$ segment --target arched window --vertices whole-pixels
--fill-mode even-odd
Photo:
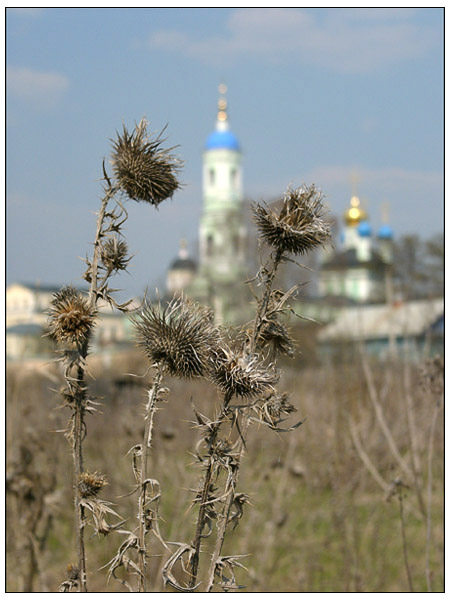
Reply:
[[[232,188],[235,189],[237,188],[238,180],[238,176],[237,169],[233,168],[232,168],[230,172],[230,183]]]
[[[210,168],[209,171],[209,184],[210,186],[214,186],[215,184],[215,170],[212,168]]]

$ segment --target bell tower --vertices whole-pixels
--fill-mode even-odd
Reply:
[[[219,90],[218,108],[215,129],[207,138],[203,155],[203,213],[201,218],[199,236],[200,246],[199,250],[200,274],[208,279],[213,284],[227,284],[242,280],[245,276],[246,252],[246,230],[242,219],[243,199],[242,155],[238,140],[229,127],[226,96],[227,87],[221,83]]]

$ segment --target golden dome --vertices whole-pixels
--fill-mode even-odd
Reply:
[[[367,214],[360,206],[360,199],[356,196],[352,196],[350,201],[351,207],[344,213],[344,217],[346,224],[352,226],[356,226],[362,221],[367,219]]]

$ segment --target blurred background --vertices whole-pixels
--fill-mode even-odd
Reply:
[[[6,13],[7,100],[6,313],[7,397],[8,591],[55,591],[65,576],[66,563],[75,562],[70,481],[70,449],[63,435],[69,414],[57,408],[60,377],[51,340],[44,336],[51,295],[66,283],[84,289],[82,259],[91,254],[102,183],[102,161],[110,174],[111,141],[124,124],[130,131],[144,115],[154,136],[164,129],[165,142],[184,162],[181,189],[157,209],[128,201],[125,234],[132,259],[127,272],[116,277],[117,298],[138,306],[144,294],[164,300],[183,294],[212,307],[217,322],[241,326],[251,319],[254,309],[246,280],[256,275],[260,252],[251,215],[251,202],[277,203],[289,187],[315,184],[323,193],[333,240],[329,246],[282,268],[276,284],[282,289],[299,286],[290,325],[297,343],[295,359],[283,362],[281,386],[290,396],[305,424],[286,435],[252,430],[240,485],[252,502],[228,543],[233,554],[249,554],[239,580],[249,591],[394,592],[443,590],[443,451],[442,426],[444,319],[443,160],[443,8],[353,9],[7,8]],[[117,499],[132,490],[133,476],[127,450],[142,437],[142,404],[151,378],[131,378],[148,368],[135,348],[130,318],[104,304],[101,308],[90,360],[91,392],[102,403],[101,414],[88,416],[87,463],[107,474],[106,494],[125,518],[134,515],[133,499]],[[199,474],[190,457],[199,434],[192,426],[191,398],[202,413],[213,414],[219,398],[207,382],[181,383],[169,381],[171,409],[157,413],[155,449],[150,460],[163,488],[162,528],[165,539],[190,539],[194,522],[190,486]],[[99,569],[111,559],[120,541],[109,536],[89,540],[91,591],[126,591]],[[151,571],[156,591],[165,551],[155,538]]]

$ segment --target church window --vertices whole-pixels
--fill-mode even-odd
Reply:
[[[230,174],[230,183],[232,188],[236,189],[237,187],[237,182],[238,180],[237,176],[238,174],[236,169],[234,168],[232,168]]]
[[[215,170],[211,168],[210,170],[209,168],[209,184],[212,186],[216,185],[215,184]]]

